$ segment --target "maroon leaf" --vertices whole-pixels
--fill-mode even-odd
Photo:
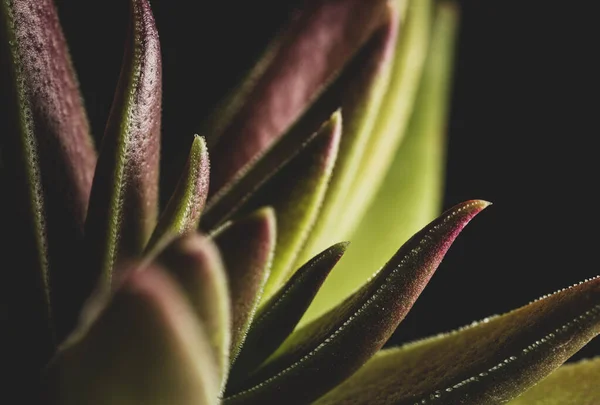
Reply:
[[[263,208],[244,218],[221,228],[213,237],[220,250],[227,272],[231,299],[232,317],[232,337],[230,358],[232,363],[236,360],[246,337],[247,332],[254,316],[269,274],[275,246],[276,228],[274,211],[270,208]]]
[[[0,298],[1,315],[10,343],[1,344],[0,356],[14,378],[21,371],[30,372],[46,360],[53,346],[54,334],[59,338],[65,334],[65,320],[71,311],[68,290],[72,283],[69,271],[73,266],[73,253],[82,237],[90,189],[96,158],[72,65],[54,6],[50,0],[13,0],[0,2],[0,129],[0,142],[3,189],[2,235],[1,254],[3,262],[12,266],[2,271]],[[8,364],[14,359],[14,367]]]
[[[261,154],[291,126],[334,78],[353,55],[368,39],[376,28],[380,26],[387,11],[386,0],[313,0],[301,9],[284,32],[268,50],[266,55],[234,98],[221,108],[205,131],[214,135],[217,143],[210,149],[213,163],[213,170],[211,174],[212,194],[228,183],[236,173],[257,156]]]
[[[86,231],[87,261],[92,264],[89,273],[85,274],[85,287],[82,292],[87,295],[95,283],[100,280],[111,284],[114,266],[119,260],[140,255],[156,222],[160,134],[161,78],[160,46],[154,20],[147,0],[132,0],[130,31],[120,78],[103,141],[97,169],[95,174]]]

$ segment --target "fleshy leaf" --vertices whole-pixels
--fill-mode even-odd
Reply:
[[[205,140],[199,136],[195,136],[186,165],[175,190],[158,222],[157,226],[145,250],[151,251],[155,246],[160,245],[162,240],[167,240],[196,230],[207,198],[209,183],[209,160]]]
[[[399,15],[395,8],[389,7],[390,12],[386,24],[376,32],[373,37],[360,53],[353,59],[352,64],[360,65],[360,69],[344,89],[341,108],[344,115],[344,129],[334,170],[318,219],[302,251],[298,257],[295,267],[298,267],[316,254],[340,239],[340,235],[336,231],[340,221],[346,222],[361,219],[359,218],[340,218],[339,214],[345,208],[348,193],[356,176],[363,153],[379,114],[380,109],[389,81],[398,33]]]
[[[49,372],[49,396],[59,404],[120,405],[129,405],[133,403],[162,404],[171,403],[195,405],[217,405],[219,388],[212,350],[202,324],[174,280],[157,267],[149,267],[128,277],[105,308],[81,337],[60,352],[51,365]]]
[[[214,353],[219,380],[222,384],[229,368],[229,352],[231,341],[231,312],[226,273],[219,253],[215,245],[209,240],[197,234],[191,234],[177,240],[161,253],[157,259],[177,281],[191,303],[192,307],[203,324]]]
[[[229,405],[262,403],[267,401],[297,404],[309,403],[334,387],[352,374],[383,346],[407,313],[431,277],[455,238],[472,218],[490,203],[476,200],[460,204],[447,211],[410,239],[368,283],[335,308],[306,326],[295,331],[269,359],[244,382],[228,390],[225,403]]]
[[[255,317],[248,332],[244,346],[229,377],[229,382],[234,384],[254,369],[278,348],[281,343],[289,336],[308,307],[322,284],[332,269],[345,252],[348,242],[343,242],[332,246],[313,258],[298,270],[283,287],[260,308]]]
[[[161,90],[161,71],[160,48],[155,23],[147,0],[131,0],[131,14],[130,31],[120,78],[103,140],[97,169],[95,174],[86,229],[87,262],[91,263],[83,293],[87,294],[97,281],[112,283],[114,265],[122,259],[137,256],[141,254],[155,225],[157,209],[160,132]]]
[[[15,367],[7,365],[13,376],[19,373],[18,369],[35,370],[47,360],[56,340],[62,338],[66,332],[69,316],[73,315],[68,288],[72,286],[69,271],[72,266],[74,248],[81,241],[96,157],[74,72],[55,8],[51,0],[14,0],[0,2],[0,141],[3,177],[3,208],[0,220],[3,243],[0,249],[3,262],[12,266],[1,273],[0,306],[8,318],[1,317],[12,342],[3,345],[0,354],[3,363],[10,363],[15,353],[17,357]]]
[[[395,53],[391,77],[373,131],[365,148],[344,210],[340,215],[343,218],[362,218],[386,174],[401,142],[412,111],[428,49],[431,25],[430,18],[432,11],[431,0],[408,1],[405,20],[400,30]],[[350,236],[357,223],[353,221],[340,222],[339,234],[341,238],[351,240]],[[405,7],[404,0],[390,1],[391,6]]]
[[[225,265],[228,278],[231,301],[232,319],[232,329],[230,359],[231,364],[235,361],[240,351],[257,308],[270,272],[276,240],[276,227],[275,214],[272,208],[263,208],[248,216],[225,226],[212,236],[220,251]]]
[[[499,317],[487,318],[457,331],[408,344],[403,347],[382,351],[353,376],[318,401],[319,405],[346,403],[372,405],[452,404],[471,405],[504,403],[516,397],[557,368],[566,360],[600,332],[600,277],[543,298]]]
[[[536,385],[514,400],[509,402],[509,405],[596,405],[600,403],[600,356],[596,358],[568,364],[562,366]]]
[[[386,12],[387,2],[383,0],[313,0],[306,3],[296,14],[287,28],[268,50],[265,56],[238,91],[236,96],[226,100],[203,132],[214,136],[215,142],[209,141],[213,169],[211,173],[211,194],[218,191],[242,168],[279,138],[300,116],[334,78],[347,62],[381,24]]]
[[[370,276],[369,263],[382,263],[395,252],[396,248],[407,240],[422,227],[438,215],[441,209],[443,183],[445,139],[450,77],[457,20],[456,8],[441,3],[435,18],[428,55],[406,135],[375,199],[363,217],[358,228],[352,234],[352,246],[336,268],[328,278],[302,322],[306,323],[340,302],[345,295],[359,287]]]
[[[322,202],[337,154],[341,133],[341,114],[337,111],[320,129],[315,136],[309,138],[299,151],[269,174],[264,170],[272,164],[260,168],[254,173],[250,182],[226,196],[226,202],[218,207],[220,218],[226,219],[245,215],[262,206],[272,206],[276,212],[278,226],[277,247],[269,280],[264,293],[263,301],[270,297],[289,277],[292,265],[318,215],[319,208]],[[216,212],[208,208],[207,213],[208,218]],[[257,184],[253,190],[246,187],[252,184]],[[247,191],[247,195],[240,195],[240,191]],[[254,183],[258,178],[263,180],[258,184]]]

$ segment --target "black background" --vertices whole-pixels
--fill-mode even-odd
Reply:
[[[467,0],[460,2],[462,12],[450,122],[445,207],[470,198],[484,198],[495,204],[478,217],[460,236],[437,273],[392,341],[397,342],[449,330],[486,316],[507,311],[540,296],[600,273],[596,261],[598,244],[596,139],[598,132],[598,34],[590,3],[564,2],[559,7],[540,1]],[[156,0],[152,3],[162,41],[164,68],[163,134],[163,188],[167,193],[185,158],[192,135],[211,105],[237,80],[298,0],[210,1]],[[79,77],[96,139],[100,139],[119,72],[127,20],[127,0],[82,1],[78,0],[56,0]],[[600,354],[598,338],[581,355]]]

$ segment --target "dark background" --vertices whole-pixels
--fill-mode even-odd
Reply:
[[[595,142],[598,132],[598,31],[590,1],[587,10],[575,2],[563,3],[561,7],[539,1],[466,0],[460,2],[462,12],[450,122],[445,207],[473,197],[490,200],[495,204],[469,225],[449,253],[441,267],[392,341],[397,342],[449,330],[486,316],[507,311],[540,296],[600,273],[595,259],[599,250],[596,181],[598,170]],[[163,140],[163,190],[168,191],[180,169],[197,125],[216,101],[252,63],[255,56],[298,0],[210,1],[152,0],[162,44],[164,65]],[[124,0],[85,1],[77,0],[56,0],[78,73],[96,139],[100,139],[119,71],[126,28],[128,2]],[[598,338],[579,355],[600,354]]]

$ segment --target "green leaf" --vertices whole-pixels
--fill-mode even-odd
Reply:
[[[387,23],[375,33],[369,42],[346,69],[351,69],[353,65],[360,65],[360,69],[346,85],[341,96],[341,110],[344,114],[344,129],[336,164],[318,219],[294,267],[298,267],[316,254],[340,239],[337,229],[340,222],[356,221],[361,218],[340,218],[338,214],[343,211],[347,203],[348,193],[355,179],[364,150],[376,121],[389,82],[398,31],[399,17],[397,10],[390,7]]]
[[[261,209],[244,218],[226,225],[212,236],[221,253],[228,276],[232,315],[232,332],[230,356],[230,364],[235,361],[240,351],[257,308],[270,272],[275,247],[276,233],[276,223],[274,210],[270,207]]]
[[[452,243],[467,223],[490,203],[476,200],[463,203],[447,211],[409,240],[369,282],[338,306],[306,326],[295,331],[269,359],[243,383],[231,389],[225,401],[226,405],[263,403],[269,401],[276,403],[304,404],[313,401],[346,379],[382,347],[412,306],[439,264]]]
[[[231,311],[229,294],[225,269],[217,248],[211,241],[197,234],[190,234],[179,239],[171,244],[158,256],[157,261],[165,267],[170,275],[177,281],[189,300],[192,307],[203,324],[209,341],[214,352],[218,378],[222,386],[229,368],[229,351],[231,343]]]
[[[600,356],[596,358],[568,364],[562,366],[536,385],[514,400],[509,402],[509,405],[595,405],[600,403],[600,391],[599,387],[600,375]]]
[[[410,238],[413,234],[439,214],[442,200],[445,151],[445,138],[455,34],[457,23],[457,12],[446,4],[439,7],[434,23],[428,54],[406,135],[376,196],[351,238],[353,243],[348,252],[324,284],[302,323],[306,323],[340,302],[347,294],[360,286],[370,275],[370,263],[382,264],[395,252],[396,248]]]
[[[70,297],[71,277],[69,271],[73,263],[73,250],[81,240],[96,157],[73,69],[54,5],[51,0],[13,0],[0,2],[0,120],[0,147],[2,151],[3,207],[0,220],[3,243],[0,249],[3,262],[12,264],[1,275],[0,306],[8,318],[1,317],[11,343],[2,346],[0,356],[13,375],[34,370],[47,360],[56,341],[64,336],[75,313]],[[15,360],[14,368],[7,364]]]
[[[209,159],[204,138],[195,136],[187,162],[176,188],[163,213],[146,248],[147,252],[175,237],[194,231],[197,227],[206,201],[209,185]]]
[[[344,210],[339,218],[362,218],[372,200],[379,188],[394,158],[402,139],[411,114],[427,53],[431,26],[430,17],[432,11],[431,0],[408,1],[405,20],[400,30],[395,54],[390,82],[369,141],[364,149],[357,173]],[[356,224],[356,220],[340,221],[339,235],[343,239],[349,239]],[[396,7],[406,7],[405,1],[396,1],[389,4]]]
[[[283,287],[260,308],[255,317],[248,332],[243,348],[229,376],[229,383],[236,384],[251,371],[257,368],[268,356],[272,354],[291,333],[312,301],[318,290],[332,269],[345,252],[348,242],[343,242],[332,246],[313,258],[298,270]]]
[[[346,403],[372,405],[452,404],[471,405],[504,403],[516,397],[557,368],[566,360],[600,332],[600,277],[563,290],[499,317],[487,318],[457,331],[408,344],[403,347],[382,351],[349,379],[318,401],[318,405]]]
[[[155,225],[157,210],[160,133],[161,87],[161,71],[160,48],[156,26],[147,0],[131,0],[131,18],[128,42],[120,77],[111,112],[102,143],[102,147],[92,188],[89,213],[86,225],[86,259],[91,265],[83,281],[83,293],[88,294],[98,280],[111,285],[114,265],[123,259],[140,256]]]
[[[216,405],[218,401],[218,375],[211,346],[202,324],[174,280],[157,267],[150,267],[130,275],[90,326],[77,340],[61,351],[52,363],[48,372],[49,388],[48,397],[61,405],[80,404],[98,405],[165,404],[170,403],[202,405]]]
[[[267,50],[266,54],[233,96],[229,98],[217,109],[214,117],[204,127],[202,133],[210,134],[209,147],[212,158],[211,193],[217,192],[233,178],[237,172],[259,155],[288,130],[291,126],[335,77],[352,56],[356,53],[382,23],[386,14],[387,0],[318,0],[308,2],[296,13],[288,26]]]

